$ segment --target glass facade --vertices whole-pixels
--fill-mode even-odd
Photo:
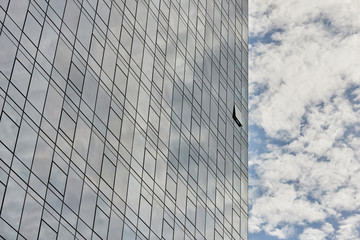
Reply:
[[[248,39],[247,0],[63,0],[0,0],[0,236],[6,239],[241,239],[247,239],[248,196],[247,192],[248,86]],[[243,126],[238,125],[232,117],[236,105],[238,120]]]

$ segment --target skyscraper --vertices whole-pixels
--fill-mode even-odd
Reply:
[[[72,0],[0,0],[0,209],[0,235],[6,239],[247,239],[247,90],[248,86],[247,73],[247,0]]]

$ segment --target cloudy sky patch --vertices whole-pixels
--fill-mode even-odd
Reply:
[[[250,200],[251,208],[249,220],[250,239],[360,239],[360,69],[360,3],[356,0],[339,1],[333,0],[304,1],[290,0],[286,1],[274,0],[269,1],[251,0],[250,5],[250,152],[249,158],[250,180]]]

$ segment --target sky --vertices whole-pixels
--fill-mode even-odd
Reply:
[[[250,100],[249,131],[249,172],[250,176],[249,193],[250,197],[249,240],[278,239],[320,240],[325,239],[360,239],[360,53],[360,0],[267,0],[249,0],[249,28],[250,32],[249,61]]]

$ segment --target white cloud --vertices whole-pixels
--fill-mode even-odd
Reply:
[[[360,64],[360,14],[360,5],[356,0],[338,1],[333,0],[305,1],[290,0],[286,1],[275,0],[267,1],[254,0],[250,2],[250,31],[254,40],[250,48],[250,121],[265,131],[265,137],[262,141],[266,148],[266,152],[252,151],[249,165],[252,170],[254,178],[250,180],[250,200],[253,208],[250,213],[249,232],[263,232],[281,239],[292,238],[297,234],[296,228],[302,226],[305,230],[296,238],[305,239],[327,239],[335,233],[343,239],[351,239],[352,235],[360,237],[359,233],[354,230],[359,223],[351,218],[360,215],[360,142],[360,72],[357,68]],[[332,226],[326,223],[332,217],[341,226],[334,230]],[[322,229],[315,228],[313,223],[322,224]],[[351,216],[343,220],[345,213]],[[347,229],[354,229],[351,235]]]
[[[336,239],[347,240],[354,240],[359,239],[359,235],[360,235],[359,231],[360,227],[360,215],[358,214],[353,216],[352,216],[345,219],[340,222],[340,226],[338,231],[337,232]]]
[[[320,228],[322,229],[310,228],[312,227],[306,228],[305,228],[303,232],[299,235],[299,239],[302,240],[315,240],[313,239],[320,240],[325,240],[327,236],[332,235],[334,231],[334,229],[330,223],[326,223]]]

